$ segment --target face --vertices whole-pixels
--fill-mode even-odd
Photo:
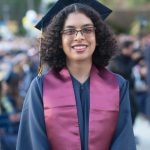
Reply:
[[[127,48],[125,48],[122,50],[123,54],[127,56],[131,56],[133,52],[133,45],[132,45]]]
[[[67,62],[82,61],[92,61],[92,55],[95,49],[96,45],[95,28],[91,19],[82,13],[76,12],[69,14],[64,24],[64,26],[62,32],[62,47],[64,51],[65,55],[66,53]]]

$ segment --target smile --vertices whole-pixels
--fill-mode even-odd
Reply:
[[[85,45],[76,45],[71,47],[73,48],[73,49],[77,51],[83,51],[84,50],[89,46]]]

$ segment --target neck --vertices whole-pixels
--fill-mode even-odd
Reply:
[[[84,83],[89,77],[91,69],[92,64],[91,60],[90,62],[81,62],[83,63],[79,62],[67,62],[67,67],[71,75],[77,79],[80,83]]]

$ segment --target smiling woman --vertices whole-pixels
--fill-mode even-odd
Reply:
[[[17,150],[92,150],[136,150],[135,146],[131,118],[128,94],[128,86],[127,81],[120,76],[109,71],[105,68],[113,54],[118,50],[117,45],[113,34],[103,20],[111,11],[106,7],[95,0],[59,0],[56,4],[36,26],[39,29],[43,28],[43,37],[41,41],[41,60],[49,65],[50,69],[47,73],[35,78],[32,83],[25,100],[19,132],[17,146]]]
[[[92,62],[92,56],[96,46],[96,40],[94,26],[92,22],[92,20],[82,13],[78,13],[77,12],[73,13],[70,13],[67,18],[64,24],[63,29],[64,30],[62,33],[62,47],[64,52],[66,56],[66,65],[69,66],[69,64],[70,64],[80,61],[80,65],[82,65],[83,61],[85,61],[87,66],[91,66]],[[66,34],[66,29],[67,31],[71,30],[75,31],[73,35],[71,32],[71,35]]]
[[[50,67],[54,69],[59,71],[60,70],[64,67],[66,66],[66,55],[65,55],[63,50],[62,45],[63,40],[71,39],[68,42],[74,37],[74,41],[77,37],[82,38],[90,39],[92,34],[94,33],[95,35],[96,48],[95,48],[92,61],[97,66],[101,66],[103,67],[107,65],[109,60],[112,56],[118,49],[116,42],[116,41],[112,32],[106,24],[101,20],[101,16],[94,10],[90,7],[86,5],[86,9],[84,5],[78,5],[78,3],[76,8],[72,5],[73,6],[68,9],[64,9],[60,12],[53,18],[52,19],[50,24],[43,28],[43,34],[44,38],[42,38],[41,45],[41,60],[44,62],[48,63]],[[66,29],[70,31],[70,29],[82,30],[80,29],[87,26],[90,27],[94,27],[95,31],[91,34],[87,34],[89,35],[83,33],[83,37],[79,32],[75,35],[77,36],[72,35],[66,36]],[[82,14],[82,15],[79,19],[77,14]],[[85,19],[85,18],[89,20],[86,24]],[[71,23],[67,25],[66,22]],[[74,22],[76,22],[76,27],[74,23]]]

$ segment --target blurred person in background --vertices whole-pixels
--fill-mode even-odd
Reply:
[[[17,54],[13,59],[13,63],[14,67],[13,67],[15,72],[19,75],[20,79],[19,86],[19,93],[22,98],[23,99],[24,99],[31,82],[36,75],[37,75],[38,71],[37,64],[38,64],[35,58],[36,58],[35,54],[34,56],[29,56],[27,52],[21,53]]]
[[[20,88],[20,94],[22,97],[24,99],[28,89],[30,85],[30,84],[37,74],[38,72],[37,64],[35,64],[35,63],[32,59],[32,57],[30,57],[26,54],[24,58],[21,60],[19,64],[20,64],[23,72],[19,88]]]
[[[11,71],[10,70],[8,77],[0,82],[1,87],[0,102],[0,106],[1,110],[0,115],[0,125],[1,133],[0,137],[1,141],[2,149],[7,150],[15,150],[16,145],[16,141],[18,130],[20,118],[20,113],[22,106],[21,100],[19,98],[19,91],[18,87],[19,81],[19,76],[15,73]]]
[[[43,28],[43,36],[41,40],[41,60],[49,65],[50,69],[46,74],[37,76],[31,84],[25,99],[23,108],[18,137],[17,146],[17,150],[89,150],[135,150],[136,148],[133,134],[127,81],[119,75],[116,74],[109,71],[105,68],[109,60],[118,48],[114,35],[107,25],[102,21],[101,16],[103,19],[107,16],[106,13],[111,11],[108,8],[102,5],[98,1],[92,0],[63,0],[59,0],[54,6],[39,23],[36,28],[40,29]],[[51,17],[53,11],[55,17]]]
[[[136,100],[138,105],[138,109],[140,114],[141,115],[145,118],[147,118],[146,115],[146,104],[147,92],[148,88],[146,79],[147,75],[147,66],[145,62],[144,57],[143,59],[139,61],[139,62],[135,67],[134,65],[133,71],[133,75],[135,80],[134,84],[136,85],[134,85],[136,96]]]
[[[130,40],[125,40],[125,41],[121,43],[120,50],[120,54],[116,55],[110,62],[108,68],[112,71],[121,75],[127,80],[129,81],[129,89],[130,101],[131,107],[132,123],[134,124],[135,119],[138,113],[138,108],[135,97],[136,98],[134,86],[135,83],[133,82],[135,81],[132,72],[133,67],[141,60],[143,56],[142,57],[141,52],[137,52],[133,50],[133,46],[134,42]]]

